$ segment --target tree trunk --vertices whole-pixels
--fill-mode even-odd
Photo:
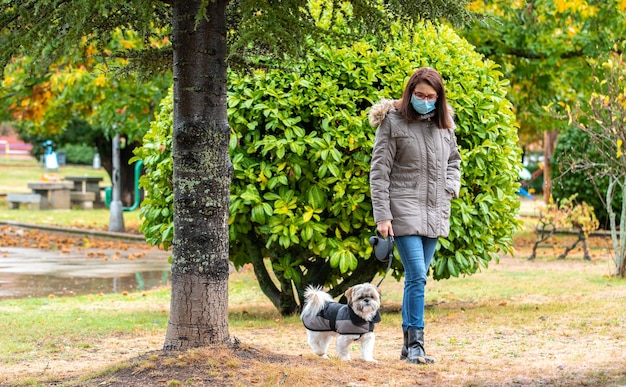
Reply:
[[[120,199],[124,207],[131,207],[137,199],[135,197],[135,164],[129,164],[130,158],[134,156],[133,150],[142,144],[136,141],[135,143],[126,143],[125,146],[120,148],[120,175],[121,195]],[[111,140],[103,137],[96,140],[96,146],[101,158],[101,166],[105,169],[112,180],[112,145]],[[138,199],[141,201],[141,197]]]
[[[230,133],[226,112],[226,35],[225,14],[226,0],[215,0],[208,3],[206,15],[199,17],[200,0],[176,0],[171,2],[173,13],[174,88],[174,124],[172,141],[174,201],[174,225],[171,309],[164,346],[164,350],[181,350],[229,341],[228,322],[228,300],[229,252],[228,229],[229,197],[232,169],[228,151]]]
[[[550,201],[552,188],[551,177],[551,160],[556,144],[558,133],[558,131],[545,131],[544,134],[544,161],[543,172],[544,182],[543,184],[544,202],[549,205]]]

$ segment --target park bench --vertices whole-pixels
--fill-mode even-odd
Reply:
[[[102,177],[92,176],[66,176],[65,179],[66,180],[74,182],[74,186],[72,191],[79,192],[94,192],[94,199],[86,199],[92,201],[92,208],[104,208],[105,205],[102,199],[101,190],[99,184],[103,179]],[[77,196],[77,200],[79,201],[82,199]]]
[[[85,192],[75,191],[71,191],[70,196],[71,204],[76,205],[83,209],[87,209],[89,210],[94,208],[93,204],[95,200],[95,193],[90,191]]]
[[[41,202],[41,195],[37,194],[29,193],[31,194],[26,194],[9,193],[7,196],[7,202],[10,209],[19,209],[21,203],[26,203],[29,209],[39,209]]]

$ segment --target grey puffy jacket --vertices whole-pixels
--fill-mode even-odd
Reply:
[[[439,237],[446,237],[449,233],[450,203],[453,198],[458,196],[460,188],[460,168],[461,158],[457,147],[454,129],[440,129],[428,118],[415,122],[407,122],[393,106],[393,100],[383,100],[371,108],[369,115],[370,124],[377,128],[370,169],[370,184],[374,218],[377,223],[384,220],[391,220],[395,236],[418,235],[434,238]]]

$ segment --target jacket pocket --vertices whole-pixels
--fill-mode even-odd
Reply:
[[[396,149],[402,150],[407,149],[413,141],[413,139],[409,136],[407,131],[406,130],[398,129],[392,129],[391,136],[396,143]]]
[[[398,165],[396,165],[390,178],[390,186],[389,184],[390,195],[393,193],[400,196],[413,195],[417,194],[419,187],[419,172],[415,170],[415,168]]]
[[[409,217],[413,216],[420,211],[421,205],[416,190],[412,188],[397,188],[390,191],[390,209],[395,218],[400,217]]]

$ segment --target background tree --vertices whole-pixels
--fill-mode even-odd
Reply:
[[[254,0],[231,2],[224,0],[174,0],[167,2],[138,0],[4,1],[0,16],[0,64],[3,69],[9,61],[22,55],[46,59],[70,52],[77,52],[77,43],[84,39],[100,48],[111,40],[111,31],[120,26],[137,31],[144,41],[149,41],[156,31],[171,31],[172,48],[147,48],[139,52],[118,52],[109,54],[132,59],[131,63],[159,65],[171,61],[173,53],[174,100],[173,150],[174,228],[172,270],[172,298],[170,316],[164,349],[181,349],[229,341],[227,314],[229,189],[232,173],[228,150],[230,132],[226,118],[226,62],[229,54],[240,63],[244,62],[246,52],[267,54],[274,52],[284,55],[297,53],[305,39],[317,31],[304,0],[287,0],[276,6]],[[417,18],[421,12],[431,17],[439,16],[438,5],[445,5],[446,15],[461,21],[467,14],[465,1],[408,1],[393,0],[385,3],[391,14]],[[355,23],[352,32],[356,37],[367,28],[385,34],[388,21],[376,3],[356,0],[348,4],[354,4]],[[331,10],[342,3],[324,2]],[[40,70],[48,67],[32,66]]]
[[[369,189],[369,166],[375,131],[368,123],[367,114],[372,104],[383,98],[399,97],[413,69],[426,65],[436,66],[446,81],[447,94],[457,113],[457,137],[463,158],[463,181],[460,197],[453,202],[451,237],[443,240],[435,257],[432,274],[435,279],[472,274],[484,267],[501,251],[511,252],[519,202],[516,195],[520,158],[514,119],[499,72],[492,62],[486,62],[448,27],[402,21],[392,24],[383,48],[377,48],[375,37],[365,36],[347,46],[313,40],[314,51],[305,61],[283,69],[260,69],[247,74],[229,73],[228,117],[232,130],[230,150],[234,168],[229,219],[231,259],[237,267],[250,263],[264,292],[282,314],[287,315],[297,310],[305,285],[322,284],[336,297],[355,283],[369,281],[385,267],[372,258],[368,238],[375,232]],[[161,111],[144,140],[144,147],[136,152],[148,170],[141,183],[148,193],[141,210],[142,229],[151,243],[168,247],[172,239],[171,147],[172,113],[169,100],[164,100]],[[344,24],[333,22],[332,29],[346,28],[353,23],[346,13]],[[394,261],[394,275],[399,279],[403,273],[400,261]],[[320,25],[326,26],[324,17],[320,16]]]
[[[576,193],[578,202],[584,201],[593,207],[601,228],[607,230],[611,229],[607,203],[605,194],[609,186],[610,181],[609,176],[596,170],[605,163],[604,155],[591,142],[588,133],[572,125],[560,133],[558,142],[555,148],[552,161],[555,166],[551,171],[553,183],[553,198],[566,198]],[[611,204],[612,209],[616,216],[616,222],[620,222],[620,212],[622,196],[621,191],[616,191]],[[585,160],[588,168],[572,168],[572,160]],[[567,111],[555,113],[562,117]],[[594,183],[590,185],[590,176],[593,176]],[[597,167],[591,166],[597,163]]]
[[[14,59],[5,68],[1,91],[3,97],[0,103],[0,118],[12,122],[22,139],[33,144],[33,156],[40,157],[43,153],[43,142],[51,139],[58,148],[71,144],[86,145],[96,148],[101,157],[102,165],[108,173],[112,175],[112,152],[111,139],[118,131],[124,140],[120,153],[121,163],[120,179],[122,191],[121,200],[127,207],[134,203],[134,167],[128,164],[134,148],[139,145],[165,89],[171,84],[171,72],[155,75],[148,79],[132,74],[122,75],[118,74],[129,60],[121,58],[102,58],[108,52],[141,50],[144,44],[135,31],[129,30],[123,31],[119,28],[111,32],[111,40],[105,47],[99,47],[83,39],[78,44],[79,53],[61,55],[53,61],[35,64],[32,57],[24,56]],[[167,37],[154,38],[146,46],[159,47],[170,44]]]
[[[586,58],[598,58],[613,50],[616,42],[623,51],[626,32],[626,3],[620,0],[542,0],[520,1],[498,0],[477,0],[472,2],[471,9],[485,17],[462,33],[475,46],[476,50],[502,66],[504,77],[511,82],[509,97],[515,107],[516,115],[520,128],[520,145],[525,148],[530,144],[542,141],[544,146],[545,187],[550,188],[550,163],[558,132],[566,128],[568,121],[559,119],[545,111],[542,107],[561,102],[567,104],[575,103],[580,97],[588,96],[588,81],[592,75]],[[547,202],[550,196],[549,189],[544,195]]]
[[[563,144],[559,160],[562,167],[560,175],[568,179],[578,176],[587,184],[591,183],[603,204],[602,209],[607,212],[614,252],[615,274],[622,277],[626,277],[626,202],[625,198],[626,177],[626,67],[621,54],[614,54],[599,68],[591,86],[592,94],[586,104],[579,104],[568,108],[570,123],[580,133],[585,145],[584,151]],[[621,212],[616,215],[615,209]],[[576,175],[572,176],[568,172],[572,172]],[[562,189],[567,192],[568,188]]]

